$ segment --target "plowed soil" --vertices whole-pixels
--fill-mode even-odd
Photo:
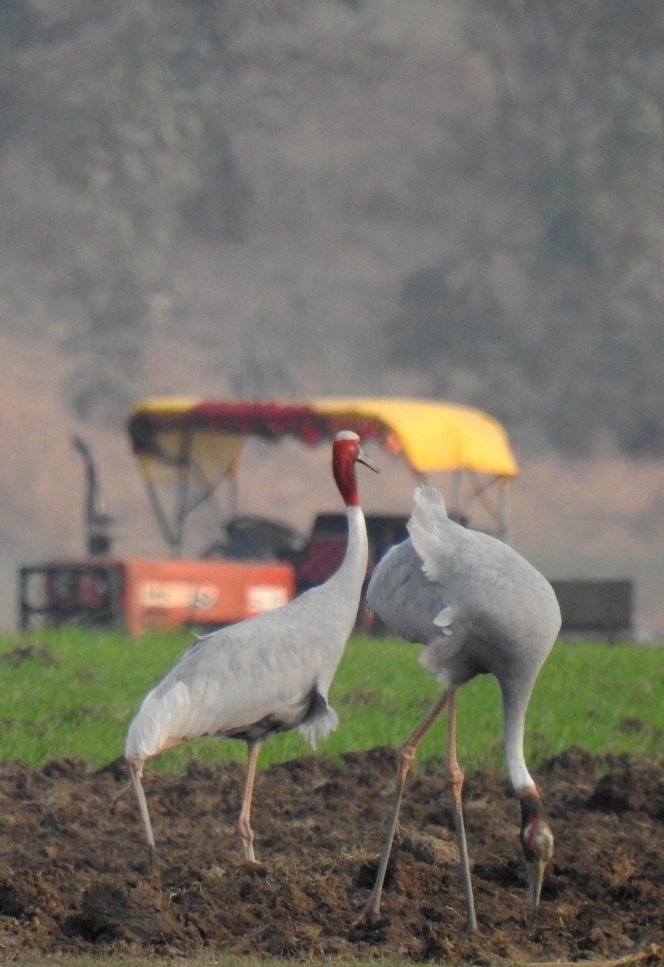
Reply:
[[[404,801],[399,839],[379,922],[353,925],[367,896],[391,799],[395,759],[393,750],[379,749],[334,761],[320,754],[259,773],[253,818],[258,863],[241,860],[235,826],[243,785],[243,767],[191,765],[187,776],[166,776],[146,771],[145,785],[161,857],[160,871],[151,875],[134,795],[131,789],[113,803],[128,779],[121,761],[93,774],[80,761],[55,761],[38,770],[12,761],[0,765],[0,963],[41,952],[183,955],[216,951],[287,956],[297,959],[395,956],[416,962],[433,959],[482,964],[504,961],[602,960],[632,955],[638,963],[662,963],[664,933],[664,769],[640,760],[618,758],[602,765],[575,749],[548,763],[537,775],[556,837],[556,856],[544,887],[538,926],[530,933],[525,925],[525,880],[518,840],[519,807],[501,777],[480,773],[466,776],[465,807],[479,928],[474,936],[466,933],[449,801],[440,771],[419,771],[410,777]]]

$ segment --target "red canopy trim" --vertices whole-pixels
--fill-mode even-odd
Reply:
[[[383,441],[391,436],[390,429],[378,420],[358,415],[324,415],[307,406],[265,402],[245,401],[223,402],[208,401],[195,404],[186,410],[164,411],[138,411],[129,419],[128,430],[134,454],[165,457],[158,443],[158,433],[172,431],[184,433],[205,430],[211,430],[243,436],[253,435],[268,440],[275,440],[288,434],[307,446],[314,446],[331,439],[342,429],[354,430],[364,440],[372,439]]]

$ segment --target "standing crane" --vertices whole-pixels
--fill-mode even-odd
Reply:
[[[157,858],[153,832],[141,779],[145,759],[174,746],[205,735],[243,739],[248,745],[248,766],[238,829],[245,859],[255,861],[250,816],[257,761],[262,744],[274,734],[297,728],[312,746],[338,726],[338,716],[328,703],[328,691],[356,619],[368,558],[367,531],[359,500],[354,463],[359,462],[377,472],[377,468],[361,449],[359,436],[350,430],[337,433],[332,446],[332,468],[335,481],[347,509],[348,541],[344,558],[338,570],[322,585],[314,587],[281,607],[201,637],[186,651],[158,685],[149,692],[129,728],[125,748],[128,770],[137,796],[153,869]]]
[[[461,798],[464,777],[456,757],[456,691],[480,673],[494,674],[501,688],[504,723],[504,745],[509,778],[521,804],[520,840],[528,871],[528,926],[536,922],[544,871],[553,854],[554,839],[544,814],[541,797],[526,765],[523,750],[525,716],[535,680],[558,635],[561,622],[560,609],[550,583],[518,553],[497,538],[465,528],[448,518],[441,494],[431,485],[416,488],[414,508],[408,526],[409,538],[391,548],[374,569],[367,592],[367,606],[399,637],[426,645],[419,660],[443,685],[445,690],[400,750],[394,801],[374,888],[360,918],[370,919],[380,914],[381,895],[396,828],[405,781],[420,742],[443,709],[447,707],[447,770],[453,798],[456,835],[469,931],[477,928]]]

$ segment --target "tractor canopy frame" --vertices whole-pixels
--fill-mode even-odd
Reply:
[[[426,481],[432,474],[452,472],[454,484],[449,514],[466,523],[469,503],[480,500],[491,519],[491,531],[504,538],[506,530],[506,485],[519,471],[505,429],[496,419],[480,410],[452,403],[404,398],[337,398],[283,401],[230,399],[206,400],[177,397],[162,397],[143,400],[130,413],[127,430],[152,507],[163,536],[175,555],[181,553],[188,516],[201,504],[211,499],[223,481],[229,485],[234,507],[238,465],[245,444],[250,437],[274,441],[290,437],[311,448],[331,441],[340,429],[355,430],[364,443],[373,442],[389,453],[401,456],[417,481]]]

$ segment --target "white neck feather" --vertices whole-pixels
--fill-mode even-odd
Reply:
[[[348,530],[348,538],[346,552],[342,563],[337,571],[329,580],[336,586],[343,586],[345,594],[344,605],[350,608],[354,605],[356,610],[358,606],[368,561],[368,542],[364,515],[360,506],[350,504],[347,508]]]
[[[527,702],[520,701],[518,696],[514,696],[512,702],[503,692],[504,722],[504,742],[506,762],[509,777],[514,790],[518,792],[535,784],[527,768],[523,751],[525,720]]]

